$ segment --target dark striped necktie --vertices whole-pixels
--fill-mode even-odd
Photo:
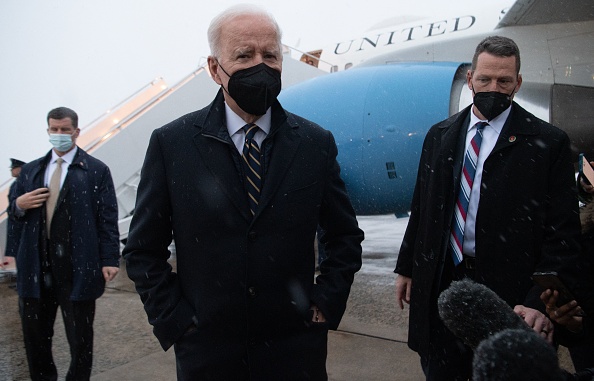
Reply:
[[[262,180],[261,155],[260,149],[254,138],[256,133],[260,128],[254,124],[248,124],[243,127],[246,136],[242,155],[247,183],[247,189],[251,213],[254,215],[258,205],[261,190]]]
[[[488,125],[486,122],[479,122],[476,124],[477,130],[466,152],[464,160],[464,164],[461,178],[460,189],[454,211],[454,216],[451,230],[450,245],[454,262],[456,266],[463,260],[463,254],[462,250],[464,238],[464,231],[466,218],[469,204],[470,196],[474,181],[480,148],[482,141],[484,127]]]

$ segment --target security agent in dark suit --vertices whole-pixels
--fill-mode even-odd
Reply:
[[[535,117],[512,100],[521,85],[519,48],[511,39],[495,36],[486,38],[477,46],[471,69],[467,74],[467,82],[474,95],[473,105],[432,127],[425,138],[411,209],[411,214],[396,266],[396,296],[401,308],[404,302],[410,303],[409,347],[419,353],[427,380],[465,380],[471,377],[472,351],[453,336],[444,326],[437,315],[437,297],[453,280],[468,277],[490,288],[512,307],[519,305],[543,309],[538,297],[540,292],[532,283],[531,276],[534,271],[557,271],[565,281],[575,277],[578,261],[580,228],[573,167],[570,155],[569,139],[563,131]],[[472,160],[477,164],[472,189],[464,189],[470,200],[466,210],[462,214],[459,199],[464,156],[482,121],[489,124],[481,130],[483,138],[477,158]],[[551,341],[550,323],[543,314],[527,313],[527,322],[544,337]],[[466,215],[462,239],[452,240],[452,231],[459,227],[458,217]],[[453,242],[459,244],[460,256],[455,260]],[[469,178],[465,169],[464,178]]]
[[[54,148],[45,156],[23,166],[21,175],[16,182],[16,191],[10,201],[9,217],[24,223],[16,254],[19,307],[30,374],[33,380],[57,380],[58,376],[52,355],[53,328],[58,306],[61,310],[72,360],[65,380],[88,380],[91,375],[93,343],[93,325],[95,310],[95,301],[104,291],[105,282],[113,279],[118,272],[119,260],[119,237],[117,223],[117,203],[111,175],[108,167],[76,146],[76,139],[79,134],[77,113],[67,108],[61,107],[49,112],[47,117],[49,138]]]
[[[11,163],[10,168],[12,177],[16,178],[19,176],[21,169],[24,164],[26,164],[25,162],[18,159],[12,158],[10,158]],[[12,184],[11,187],[12,189]]]
[[[212,77],[222,88],[210,106],[177,119],[154,132],[149,144],[138,190],[136,208],[124,254],[128,274],[135,283],[156,336],[165,350],[173,345],[176,353],[178,380],[326,380],[327,330],[337,328],[343,314],[355,272],[360,269],[363,233],[359,228],[336,162],[337,150],[332,134],[311,122],[284,110],[276,99],[281,87],[282,50],[280,29],[270,15],[256,8],[241,6],[226,10],[212,21],[208,33],[212,52],[208,62]],[[251,162],[258,155],[262,169],[261,192],[255,206],[243,148],[250,143],[241,127],[255,122],[259,129],[255,137],[262,154],[249,154]],[[318,224],[323,228],[327,259],[321,264],[320,275],[314,280],[315,258],[313,242]],[[173,272],[168,260],[172,237],[176,246],[177,273]]]
[[[14,257],[18,248],[18,242],[20,234],[22,227],[22,223],[17,222],[14,220],[9,218],[7,221],[7,238],[6,243],[5,256]],[[9,201],[13,198],[16,190],[16,179],[20,175],[21,169],[25,162],[14,158],[10,158],[11,163],[10,168],[11,172],[11,176],[15,178],[9,189],[8,197]]]

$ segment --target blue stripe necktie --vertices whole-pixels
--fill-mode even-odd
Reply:
[[[247,189],[251,213],[254,215],[258,205],[261,189],[262,179],[261,156],[260,148],[254,138],[256,133],[260,128],[254,124],[248,124],[243,127],[246,136],[242,155],[247,183]]]
[[[456,266],[463,260],[463,254],[462,250],[464,239],[464,232],[466,217],[468,209],[470,196],[474,181],[480,148],[482,141],[484,127],[489,124],[485,122],[479,122],[476,124],[477,130],[466,152],[464,162],[460,185],[460,189],[455,207],[450,239],[450,245],[454,262]]]

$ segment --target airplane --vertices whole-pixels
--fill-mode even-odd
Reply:
[[[500,0],[496,1],[485,2],[472,11],[455,9],[441,13],[437,16],[430,17],[414,15],[402,15],[390,18],[371,27],[364,35],[337,42],[322,49],[311,51],[301,55],[300,60],[315,66],[327,72],[335,72],[348,69],[358,65],[369,59],[380,55],[431,43],[435,44],[453,38],[459,38],[492,31],[516,0]]]
[[[568,2],[543,0],[517,0],[508,8],[504,6],[493,13],[501,18],[492,29],[478,26],[482,14],[462,13],[449,18],[418,20],[386,29],[371,31],[363,37],[340,42],[321,50],[303,54],[301,60],[331,73],[295,85],[283,90],[279,98],[285,108],[317,123],[333,132],[338,146],[342,175],[357,214],[364,215],[393,213],[397,216],[407,216],[416,178],[418,162],[425,134],[432,125],[452,115],[472,103],[472,95],[466,83],[466,74],[476,46],[482,39],[490,35],[500,35],[512,38],[520,48],[523,83],[514,100],[538,117],[565,130],[570,136],[575,163],[580,152],[594,161],[594,130],[591,122],[594,116],[594,2],[586,0]]]
[[[307,53],[286,47],[283,66],[283,89],[279,98],[286,109],[308,118],[333,132],[339,149],[338,159],[346,186],[357,215],[386,214],[407,216],[414,185],[423,137],[431,125],[453,114],[473,101],[464,79],[476,45],[486,35],[497,34],[512,37],[521,48],[523,84],[515,99],[535,115],[565,129],[570,135],[575,153],[584,152],[587,157],[594,158],[594,133],[587,124],[594,116],[594,4],[589,0],[575,0],[570,3],[544,0],[503,0],[479,4],[480,11],[456,13],[435,18],[404,18],[396,25],[381,25],[359,38],[340,42],[330,47]],[[82,129],[77,144],[111,167],[118,203],[120,238],[125,241],[134,207],[141,167],[150,135],[153,130],[180,116],[209,104],[219,88],[210,77],[206,65],[200,66],[172,87],[159,77]],[[0,185],[0,259],[5,246],[7,194],[9,183]]]

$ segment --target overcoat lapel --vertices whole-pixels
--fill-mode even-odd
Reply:
[[[69,165],[68,171],[63,184],[60,190],[60,194],[56,203],[56,211],[61,206],[68,195],[72,186],[72,181],[75,181],[77,185],[86,184],[84,180],[73,179],[74,177],[83,176],[83,172],[76,172],[79,171],[86,171],[88,167],[86,158],[85,153],[81,148],[77,148],[77,152],[73,160],[72,164]]]
[[[44,183],[45,179],[45,172],[48,165],[50,161],[53,153],[49,151],[44,158],[40,161],[39,166],[36,167],[34,172],[32,172],[33,179],[33,183],[35,186],[35,190],[36,188],[45,187],[49,185]]]
[[[251,220],[252,216],[249,210],[249,205],[246,192],[234,161],[231,156],[232,152],[230,149],[229,143],[215,136],[206,134],[198,134],[194,136],[194,142],[203,162],[208,169],[221,190],[247,221]]]
[[[462,164],[464,160],[464,142],[466,135],[464,129],[469,123],[468,114],[463,113],[449,125],[445,125],[442,131],[442,135],[440,151],[441,159],[440,164],[444,171],[442,179],[442,183],[446,189],[452,189],[452,185],[456,188],[460,181],[460,177],[462,168]]]
[[[525,114],[525,111],[517,104],[513,101],[511,112],[506,121],[491,154],[498,151],[515,145],[519,142],[518,138],[522,135],[534,135],[538,133],[537,129],[529,119],[521,116],[521,114]],[[524,120],[517,120],[521,118]]]
[[[225,118],[225,109],[223,95],[220,90],[208,111],[199,115],[194,122],[199,132],[193,137],[195,146],[201,156],[202,161],[207,167],[222,191],[247,221],[253,222],[273,198],[294,158],[300,143],[300,137],[293,126],[287,121],[287,115],[277,101],[273,106],[270,135],[266,139],[273,139],[273,147],[265,177],[259,204],[255,216],[251,215],[248,198],[242,179],[241,164],[233,158],[235,147],[228,133]],[[237,159],[240,160],[240,156],[237,152]]]
[[[270,156],[270,163],[267,171],[265,175],[264,184],[257,211],[254,217],[257,218],[262,210],[268,205],[277,191],[293,161],[301,141],[301,138],[297,132],[297,129],[292,128],[285,120],[279,127],[275,133],[273,145],[273,150]]]
[[[220,90],[207,112],[199,114],[194,123],[197,128],[197,132],[193,138],[194,144],[203,162],[224,194],[238,210],[241,215],[248,221],[253,220],[249,207],[248,197],[241,179],[241,171],[233,158],[235,147],[228,133],[225,118],[224,96]]]

